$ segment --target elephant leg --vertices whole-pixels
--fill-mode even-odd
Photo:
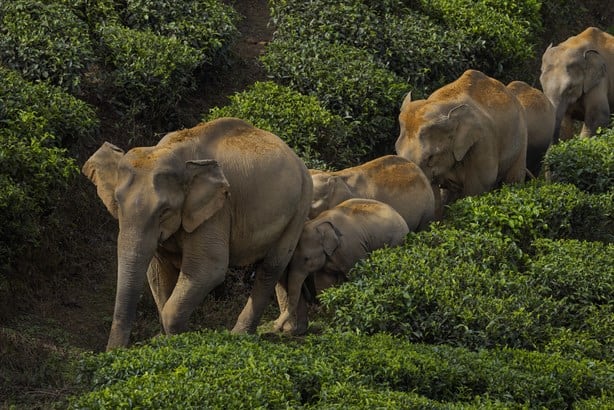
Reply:
[[[228,233],[218,226],[223,224],[214,224],[204,224],[195,231],[196,235],[188,240],[184,240],[183,254],[180,272],[175,286],[162,311],[162,319],[165,332],[169,334],[180,333],[187,330],[190,315],[203,300],[213,289],[223,283],[228,269],[229,261]]]
[[[179,270],[176,268],[168,261],[156,254],[149,265],[147,272],[148,282],[161,319],[161,317],[163,308],[170,296],[177,282]]]
[[[288,302],[288,276],[285,272],[275,286],[275,291],[278,304],[280,312],[280,314],[287,310]]]
[[[282,276],[292,256],[302,230],[306,215],[306,214],[297,214],[289,224],[277,243],[273,246],[257,269],[254,286],[245,306],[239,316],[235,325],[232,330],[233,333],[255,333],[257,327],[261,317],[273,294],[276,284]]]
[[[283,331],[294,334],[298,334],[300,332],[304,333],[307,328],[307,318],[306,316],[307,304],[302,293],[302,286],[307,276],[301,272],[290,272],[287,277],[286,284],[287,291],[284,310],[280,308],[280,315],[273,325],[276,331]]]

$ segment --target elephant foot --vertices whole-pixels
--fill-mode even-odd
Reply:
[[[279,317],[273,322],[273,330],[276,332],[283,332],[284,330],[288,325],[289,319],[290,319],[290,315],[286,309],[284,312],[280,313]]]

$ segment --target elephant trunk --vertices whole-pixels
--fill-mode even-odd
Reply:
[[[567,110],[567,105],[562,103],[563,102],[551,99],[551,101],[555,110],[555,123],[554,132],[552,140],[552,144],[558,143],[560,136],[561,125]]]
[[[134,235],[120,233],[118,240],[118,263],[117,286],[114,312],[112,324],[107,346],[107,351],[120,347],[124,347],[128,345],[132,326],[136,315],[137,303],[143,289],[147,270],[155,250],[156,244],[145,244],[140,239],[134,240]]]

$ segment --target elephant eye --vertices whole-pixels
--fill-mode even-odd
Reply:
[[[164,208],[160,213],[160,219],[162,220],[166,219],[171,216],[171,212],[170,208]]]

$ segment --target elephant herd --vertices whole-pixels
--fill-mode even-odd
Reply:
[[[480,194],[505,183],[523,182],[528,172],[537,176],[543,155],[550,144],[558,141],[560,125],[565,116],[584,121],[583,135],[593,135],[598,127],[607,125],[614,102],[614,37],[592,27],[554,47],[550,46],[542,56],[541,91],[517,80],[506,86],[476,70],[470,70],[422,100],[412,100],[411,93],[403,100],[399,116],[400,134],[395,145],[396,155],[387,155],[352,168],[331,172],[308,170],[303,162],[279,137],[236,118],[223,118],[167,134],[155,146],[131,148],[128,152],[106,142],[83,164],[83,173],[96,185],[98,195],[112,216],[120,222],[117,243],[117,287],[114,312],[107,350],[128,345],[137,303],[146,277],[154,298],[164,330],[168,335],[185,331],[191,314],[213,288],[224,281],[228,266],[242,266],[258,262],[253,288],[232,332],[253,333],[275,292],[281,313],[274,324],[276,330],[297,334],[307,330],[306,302],[309,295],[340,282],[352,266],[374,249],[401,244],[408,232],[421,229],[440,216],[444,205],[464,196]]]

